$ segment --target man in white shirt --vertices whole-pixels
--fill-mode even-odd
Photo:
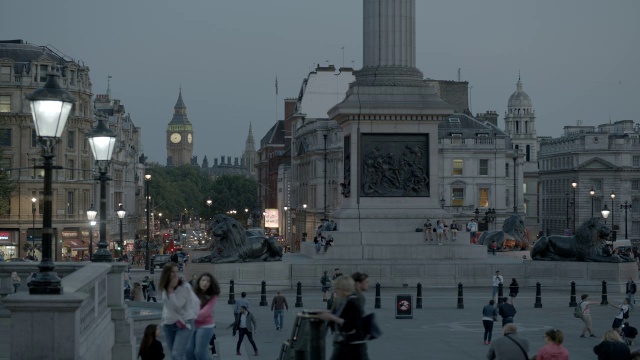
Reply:
[[[503,277],[501,276],[499,271],[496,271],[495,275],[493,276],[492,283],[493,289],[492,298],[495,299],[498,292],[499,286],[501,284],[503,284]]]

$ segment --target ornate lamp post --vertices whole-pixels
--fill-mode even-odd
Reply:
[[[63,292],[60,279],[54,271],[55,267],[52,257],[52,200],[53,196],[52,187],[52,170],[54,169],[53,160],[55,156],[55,145],[59,140],[76,99],[60,87],[57,81],[57,75],[47,73],[47,81],[43,87],[26,96],[29,100],[37,137],[42,150],[44,178],[43,196],[44,194],[43,211],[42,238],[42,255],[40,263],[38,264],[39,272],[31,282],[29,288],[30,294],[59,294]]]
[[[473,212],[475,215],[475,221],[477,224],[478,220],[478,219],[480,212],[478,208],[475,208],[475,211]]]
[[[35,257],[35,221],[36,203],[37,199],[34,197],[31,199],[32,203],[32,220],[33,222],[31,239],[32,241],[32,256]]]
[[[616,238],[615,233],[615,223],[614,218],[615,220],[614,213],[615,213],[614,208],[614,200],[616,195],[613,190],[612,190],[611,194],[610,194],[612,206],[611,207],[611,213],[612,221],[611,219],[612,229],[612,234],[613,232],[612,238],[614,239]]]
[[[147,173],[144,175],[145,181],[146,205],[146,235],[147,237],[145,247],[145,270],[150,270],[150,255],[149,251],[150,229],[150,202],[149,185],[151,178],[151,174]],[[151,269],[151,273],[153,274],[153,269]]]
[[[494,208],[489,208],[485,213],[485,220],[487,224],[487,231],[489,231],[489,224],[490,224],[495,221],[496,217],[496,212]]]
[[[99,174],[98,179],[100,182],[100,205],[99,209],[100,217],[100,239],[98,243],[98,249],[93,257],[93,262],[112,262],[112,256],[108,249],[108,244],[106,238],[106,218],[107,214],[106,191],[106,182],[111,179],[107,174],[109,165],[112,155],[116,140],[116,135],[114,131],[110,130],[102,117],[98,122],[97,126],[87,136],[94,158],[98,165],[98,170]]]
[[[304,225],[303,236],[301,241],[303,242],[306,241],[307,229],[307,219],[306,212],[307,204],[303,204],[303,211]]]
[[[439,200],[441,208],[444,209],[445,203],[446,202],[444,198],[444,196],[441,196],[443,197]]]
[[[514,214],[517,214],[518,205],[517,202],[517,172],[516,172],[518,153],[519,149],[516,149],[513,156],[514,167],[513,165],[514,173],[513,177],[514,179],[514,205],[513,210]]]
[[[284,243],[287,243],[289,239],[288,238],[288,213],[289,208],[288,206],[284,206],[285,227],[284,232]]]
[[[576,210],[577,206],[576,191],[578,183],[574,180],[573,180],[571,184],[571,185],[573,189],[573,213],[573,232],[575,235],[576,227]]]
[[[593,186],[589,192],[591,197],[591,218],[593,218],[594,214],[594,207],[595,191]]]
[[[121,259],[124,253],[123,238],[123,219],[124,219],[126,215],[126,211],[123,207],[123,203],[120,203],[117,212],[116,212],[119,219],[119,226],[120,238],[119,245],[121,253]]]
[[[89,255],[89,260],[92,261],[93,257],[93,226],[96,224],[95,219],[97,215],[97,211],[95,209],[93,204],[91,204],[90,208],[86,211],[87,217],[87,218],[90,222],[90,234]]]
[[[608,217],[611,211],[608,208],[606,204],[605,204],[603,209],[601,211],[602,217],[604,218],[604,222],[606,226],[606,220]]]
[[[622,204],[620,205],[620,209],[624,209],[625,213],[625,239],[628,239],[628,234],[627,229],[628,231],[627,224],[627,211],[630,209],[632,209],[632,205],[627,203],[629,202],[625,200],[624,204]]]
[[[570,205],[569,194],[567,193],[565,193],[566,201],[566,223],[565,228],[568,229],[569,229],[569,209]]]

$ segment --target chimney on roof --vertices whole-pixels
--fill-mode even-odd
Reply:
[[[227,165],[231,165],[231,158],[229,155],[227,158]]]
[[[225,163],[225,158],[226,157],[222,156],[221,157],[220,165],[224,165]]]
[[[234,160],[234,165],[237,166],[239,165],[238,161],[238,157],[235,157]]]
[[[218,164],[218,159],[216,158],[214,158],[214,166],[216,166],[217,168]]]

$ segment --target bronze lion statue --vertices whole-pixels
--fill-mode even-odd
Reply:
[[[543,236],[537,241],[531,250],[531,259],[536,260],[571,261],[596,262],[625,262],[630,260],[625,257],[621,257],[612,253],[606,243],[611,231],[608,227],[600,222],[599,218],[594,217],[584,222],[576,231],[575,236],[566,236],[552,235],[547,237]]]
[[[525,225],[523,219],[518,215],[512,215],[505,219],[503,226],[501,231],[484,231],[478,240],[479,244],[489,247],[494,240],[496,243],[496,248],[499,250],[526,250],[529,246],[529,242]]]
[[[224,263],[247,262],[270,261],[280,261],[283,255],[283,251],[282,247],[274,237],[267,238],[266,236],[250,231],[246,231],[240,223],[232,218],[222,214],[216,215],[212,224],[212,240],[204,247],[198,250],[211,250],[211,255],[191,260],[195,263]]]

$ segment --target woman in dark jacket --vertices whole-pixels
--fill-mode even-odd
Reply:
[[[510,285],[509,286],[509,294],[510,300],[512,305],[515,305],[515,299],[518,294],[519,290],[519,285],[516,279],[517,278],[512,278],[512,281]]]
[[[622,340],[618,332],[612,329],[607,331],[604,335],[602,342],[592,348],[594,352],[598,356],[598,360],[631,360],[631,355],[629,347]]]
[[[334,286],[334,290],[338,299],[337,301],[340,305],[335,308],[332,312],[320,312],[317,317],[332,323],[334,331],[333,353],[330,360],[367,360],[368,358],[363,327],[363,310],[359,303],[357,296],[354,295],[355,291],[355,281],[349,276],[342,275],[333,282]]]
[[[497,319],[498,309],[494,305],[495,303],[493,299],[491,299],[488,304],[483,307],[482,313],[483,315],[482,320],[484,328],[484,345],[490,345],[491,343],[492,333],[494,321]]]

